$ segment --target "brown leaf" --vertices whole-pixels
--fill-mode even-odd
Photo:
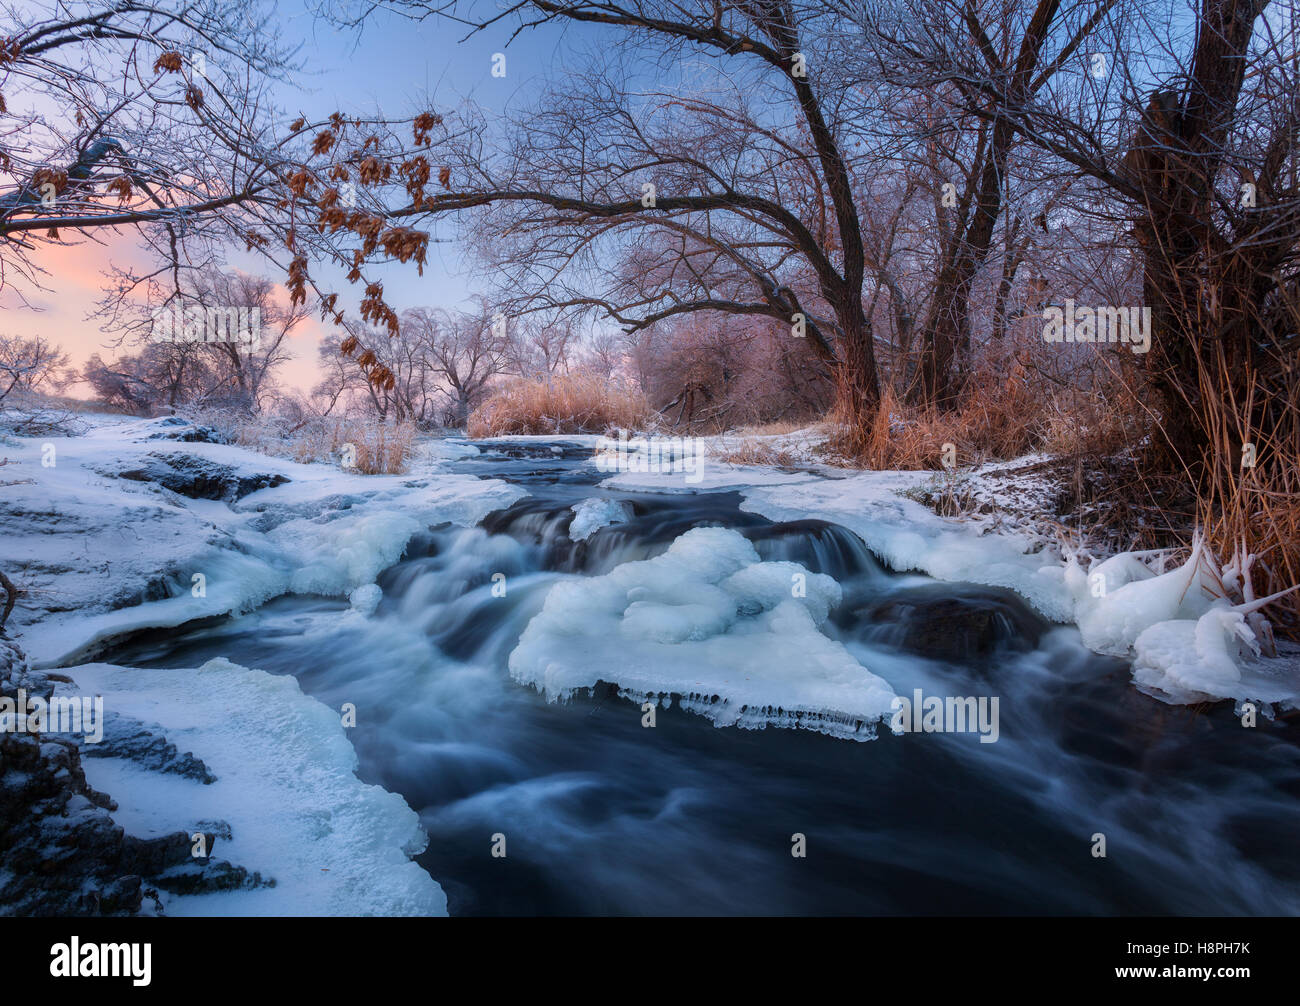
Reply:
[[[182,69],[183,63],[183,58],[181,52],[169,50],[162,53],[157,59],[153,67],[154,72],[178,72]]]

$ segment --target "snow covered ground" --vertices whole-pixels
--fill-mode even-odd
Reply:
[[[337,712],[302,694],[295,679],[215,661],[193,671],[152,671],[83,663],[107,642],[141,630],[172,627],[254,608],[281,593],[350,596],[361,610],[377,601],[374,577],[398,560],[413,536],[441,522],[470,526],[524,494],[504,483],[444,472],[442,462],[475,451],[465,444],[431,443],[406,476],[360,476],[322,465],[303,465],[216,443],[177,441],[193,432],[174,419],[144,421],[89,416],[90,430],[81,437],[10,440],[0,450],[0,562],[25,593],[8,626],[35,666],[60,669],[72,694],[103,695],[106,710],[195,755],[217,779],[207,783],[126,757],[85,758],[87,774],[119,801],[115,821],[140,838],[192,830],[220,821],[220,856],[276,884],[218,893],[163,896],[168,914],[445,914],[446,902],[437,884],[409,858],[425,847],[417,817],[399,797],[355,779],[356,759]]]
[[[249,610],[282,593],[347,595],[396,561],[414,534],[442,521],[469,526],[525,494],[508,484],[440,471],[441,461],[474,449],[439,442],[403,476],[366,476],[319,464],[300,464],[225,445],[154,439],[177,431],[169,420],[124,421],[119,417],[90,417],[94,427],[83,437],[16,440],[0,449],[10,463],[1,470],[0,533],[7,568],[21,570],[27,597],[12,618],[34,667],[54,667],[93,656],[97,645],[132,632]]]

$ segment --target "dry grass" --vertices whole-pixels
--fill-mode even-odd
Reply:
[[[738,441],[719,448],[716,454],[718,460],[728,463],[743,465],[759,465],[792,468],[806,464],[806,459],[802,459],[790,449],[788,445],[777,445],[748,436],[744,436]]]
[[[520,380],[504,385],[470,415],[468,425],[469,436],[476,438],[506,435],[585,434],[604,434],[618,429],[643,430],[653,426],[656,416],[641,391],[612,384],[597,375],[579,373],[554,377],[546,381]]]
[[[822,424],[812,420],[780,420],[761,424],[742,426],[735,430],[736,435],[743,437],[758,437],[783,436],[810,429],[815,429]]]
[[[886,389],[879,412],[865,430],[853,431],[841,423],[831,445],[836,452],[856,462],[878,470],[937,470],[944,466],[945,445],[951,444],[955,450],[957,466],[965,467],[993,459],[1007,460],[1019,457],[1041,445],[1047,427],[1043,415],[1043,396],[1020,367],[1014,365],[1004,377],[989,372],[978,373],[972,378],[961,408],[952,412],[913,408],[900,403],[892,390]]]
[[[196,421],[214,428],[227,435],[233,443],[268,455],[286,458],[301,463],[337,463],[348,471],[363,474],[404,474],[412,454],[417,434],[414,423],[385,421],[371,415],[311,419],[293,424],[276,417],[252,417],[234,414],[209,412],[195,417]]]
[[[1260,415],[1259,402],[1265,395],[1252,380],[1242,401],[1233,403],[1219,397],[1205,398],[1206,425],[1213,433],[1206,472],[1198,491],[1198,520],[1212,549],[1220,556],[1253,555],[1255,560],[1246,577],[1253,595],[1261,597],[1279,593],[1300,584],[1300,401],[1269,395],[1275,408],[1268,429],[1257,429],[1249,417]],[[1300,591],[1289,593],[1270,606],[1269,613],[1279,625],[1279,633],[1300,639]]]

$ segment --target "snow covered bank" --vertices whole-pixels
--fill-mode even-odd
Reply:
[[[1027,536],[1016,534],[981,535],[982,526],[978,522],[943,518],[919,503],[898,494],[916,488],[934,475],[930,472],[865,472],[834,481],[811,477],[787,486],[757,487],[745,491],[743,509],[777,521],[815,518],[841,524],[858,534],[868,547],[896,571],[918,571],[948,582],[964,581],[1013,589],[1046,618],[1059,622],[1073,621],[1074,605],[1065,584],[1063,565],[1049,554],[1029,552],[1034,545]]]
[[[465,445],[437,444],[404,476],[362,476],[319,464],[300,464],[209,441],[171,442],[187,433],[172,420],[132,421],[101,417],[83,437],[18,440],[0,449],[9,458],[0,505],[0,561],[27,593],[11,618],[35,667],[59,666],[89,657],[102,642],[142,629],[173,626],[194,620],[248,610],[287,592],[345,595],[368,583],[399,558],[413,534],[444,521],[470,526],[525,494],[504,483],[444,472],[440,461],[473,451]]]
[[[1214,571],[1212,560],[1198,548],[1182,567],[1163,573],[1149,568],[1145,557],[1126,553],[1083,567],[1074,556],[1061,557],[1023,533],[988,533],[983,521],[946,519],[898,493],[920,486],[932,472],[864,472],[835,482],[813,477],[788,485],[746,489],[743,508],[779,522],[812,517],[838,523],[857,533],[869,547],[896,571],[915,570],[947,582],[964,581],[1012,589],[1049,620],[1077,624],[1086,646],[1099,653],[1135,657],[1134,683],[1165,701],[1184,703],[1229,699],[1300,708],[1300,652],[1283,646],[1277,658],[1260,658],[1260,622],[1248,619],[1250,606],[1235,605],[1223,586],[1241,582],[1240,572],[1223,577]]]
[[[424,851],[427,841],[415,813],[396,795],[356,779],[356,756],[336,712],[302,693],[296,680],[214,659],[198,669],[149,670],[92,664],[66,670],[74,684],[60,685],[56,694],[102,694],[109,716],[139,722],[202,762],[216,781],[145,765],[129,757],[86,757],[82,762],[90,785],[112,794],[119,806],[113,818],[131,834],[147,838],[180,832],[216,835],[210,854],[232,862],[260,878],[227,890],[188,894],[161,890],[159,896],[167,915],[446,915],[446,900],[441,888],[410,857]]]
[[[870,739],[878,721],[889,714],[894,691],[819,629],[841,597],[836,580],[789,562],[761,562],[752,544],[732,529],[697,528],[679,537],[665,554],[649,560],[624,563],[605,576],[565,580],[552,587],[542,611],[530,621],[509,661],[512,676],[557,700],[609,680],[633,697],[680,695],[685,706],[722,726],[798,726],[837,736]]]

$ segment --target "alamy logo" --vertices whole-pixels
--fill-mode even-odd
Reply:
[[[28,697],[25,689],[18,688],[16,698],[0,695],[0,733],[32,733],[83,734],[86,743],[99,743],[103,738],[103,696],[57,696],[47,699],[38,695]]]
[[[125,943],[81,943],[78,937],[73,936],[69,943],[58,943],[51,946],[50,974],[55,977],[131,977],[133,985],[139,987],[148,986],[151,981],[151,944]]]
[[[156,342],[189,343],[236,343],[256,349],[261,342],[261,307],[227,306],[206,307],[199,305],[184,306],[178,303],[171,306],[158,309],[152,316],[151,340]]]
[[[894,712],[890,722],[891,729],[896,734],[912,732],[921,733],[953,733],[976,732],[980,735],[980,744],[997,742],[1000,734],[998,697],[977,696],[924,696],[921,689],[915,689],[912,698],[897,696],[891,701],[891,708]]]
[[[707,447],[701,438],[661,437],[629,437],[627,431],[620,430],[618,439],[600,436],[595,449],[595,465],[600,472],[669,474],[683,473],[685,483],[696,484],[703,479],[703,470]]]
[[[1150,306],[1134,307],[1099,305],[1094,307],[1076,305],[1074,300],[1066,298],[1064,308],[1052,306],[1043,310],[1044,321],[1043,340],[1048,343],[1128,343],[1133,353],[1141,354],[1150,351],[1152,335],[1152,312]]]

